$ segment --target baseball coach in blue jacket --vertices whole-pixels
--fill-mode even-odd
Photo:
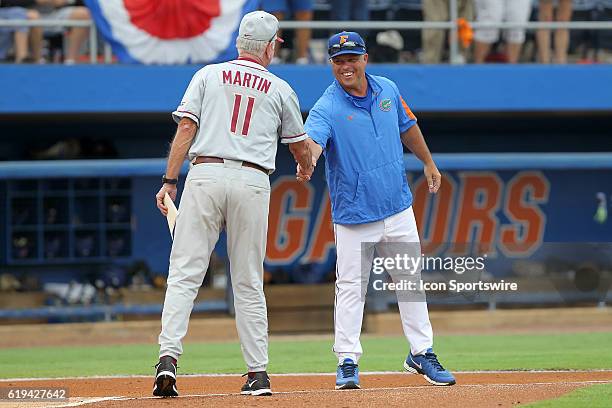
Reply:
[[[360,388],[358,362],[362,352],[360,337],[365,299],[362,266],[362,243],[406,243],[418,248],[414,253],[420,255],[419,237],[412,207],[412,197],[405,175],[402,143],[422,161],[430,192],[435,194],[440,187],[441,175],[434,162],[414,116],[401,95],[395,83],[385,77],[370,75],[365,72],[368,59],[365,42],[359,34],[354,32],[340,32],[329,39],[328,50],[335,81],[328,87],[310,112],[305,126],[315,164],[322,152],[326,161],[326,177],[329,188],[337,251],[334,352],[338,358],[336,389]],[[430,382],[437,385],[451,385],[455,383],[453,375],[442,367],[433,351],[433,335],[424,294],[421,301],[398,302],[404,333],[411,346],[403,367],[409,372],[421,374]],[[373,252],[365,255],[368,274],[373,260]],[[298,165],[298,179],[305,182],[308,178]],[[420,267],[416,272],[420,278]]]

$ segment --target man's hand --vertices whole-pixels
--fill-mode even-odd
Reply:
[[[424,173],[427,179],[428,184],[429,192],[435,194],[439,190],[441,183],[441,175],[436,166],[435,163],[432,162],[424,166]]]
[[[310,169],[309,170],[303,169],[299,163],[297,165],[296,173],[296,177],[299,182],[305,182],[310,180],[316,166],[316,160],[313,156],[312,159],[312,165]]]
[[[184,116],[180,121],[177,127],[177,131],[172,142],[168,156],[168,161],[165,173],[167,178],[179,178],[181,167],[188,151],[198,130],[198,126],[195,121]],[[162,214],[167,217],[168,210],[163,202],[166,191],[174,202],[175,201],[177,192],[177,185],[167,184],[163,184],[156,196],[156,204]]]
[[[401,134],[401,138],[402,142],[420,161],[424,163],[424,173],[427,179],[429,191],[431,193],[436,193],[440,187],[441,183],[441,175],[437,168],[418,125],[416,124]]]
[[[177,188],[175,184],[170,184],[164,183],[156,195],[156,203],[158,208],[162,214],[162,215],[167,216],[168,212],[168,208],[164,204],[164,197],[167,192],[169,196],[175,202],[177,192]]]
[[[308,139],[306,139],[301,141],[289,144],[289,149],[298,165],[297,172],[296,177],[297,175],[298,180],[303,181],[309,180],[314,168],[312,161],[313,156],[309,147]]]

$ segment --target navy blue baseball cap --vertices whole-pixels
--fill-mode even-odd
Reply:
[[[366,54],[366,47],[363,39],[357,32],[349,32],[343,31],[330,37],[328,41],[328,53],[330,58],[345,54],[356,54],[361,55]]]

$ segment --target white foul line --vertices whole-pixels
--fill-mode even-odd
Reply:
[[[304,390],[273,392],[273,395],[287,395],[317,393],[317,394],[326,393],[369,392],[423,389],[456,388],[482,388],[499,386],[504,387],[522,386],[524,387],[554,385],[588,385],[612,383],[612,380],[588,380],[586,381],[550,382],[522,383],[486,384],[458,384],[446,387],[428,385],[399,387],[382,387],[347,390],[322,389],[312,390]],[[113,400],[120,401],[154,400],[163,398],[151,396],[145,397],[106,397],[85,401],[63,405],[55,405],[54,408],[75,407],[93,403]],[[182,395],[174,398],[203,398],[230,397],[253,398],[249,396],[244,396],[238,393],[217,393],[213,394],[196,394]]]
[[[81,401],[69,403],[61,405],[50,405],[49,408],[55,408],[74,407],[101,402],[116,400],[120,401],[125,400],[123,397],[94,397],[90,398],[87,398]],[[76,397],[81,399],[84,397]]]

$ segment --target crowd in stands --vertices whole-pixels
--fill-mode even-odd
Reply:
[[[598,50],[612,48],[612,32],[560,29],[531,32],[521,28],[503,30],[492,28],[473,29],[465,25],[470,40],[463,39],[458,62],[510,62],[568,63],[568,51],[572,56],[569,61],[604,62],[598,56]],[[281,20],[308,21],[314,20],[353,21],[380,20],[441,22],[450,20],[449,6],[450,0],[261,0],[260,8],[272,13]],[[529,21],[612,21],[612,0],[457,0],[458,16],[463,22],[502,23],[523,23]],[[84,59],[83,53],[88,34],[87,27],[0,27],[0,60],[23,63],[63,62],[69,65]],[[372,62],[414,62],[431,64],[449,62],[449,34],[442,29],[426,29],[421,32],[413,30],[358,30],[366,37]],[[90,20],[90,12],[81,0],[0,0],[0,20],[41,20],[48,19],[71,20]],[[287,62],[305,64],[325,61],[324,40],[331,30],[320,30],[315,33],[311,29],[303,28],[288,32],[291,48],[278,49],[274,63]],[[316,43],[320,45],[318,54],[314,51]]]
[[[602,62],[597,51],[612,48],[612,32],[577,30],[571,32],[566,29],[528,31],[522,28],[505,29],[483,28],[472,30],[467,24],[470,40],[460,48],[459,63],[510,62],[568,63],[568,52],[573,51],[572,61],[587,62]],[[586,21],[612,21],[612,0],[457,0],[457,17],[465,22],[474,21],[480,23],[525,23],[529,21],[551,22]],[[309,11],[306,5],[310,4],[314,17],[319,20],[382,20],[439,22],[450,21],[450,0],[304,0],[300,1],[278,0],[274,3],[300,3],[302,12]],[[407,30],[400,33],[387,31],[383,32],[372,30],[365,32],[372,60],[376,62],[414,62],[432,64],[450,61],[448,33],[440,29],[425,29],[420,32]],[[304,57],[301,53],[297,58],[289,56],[285,59],[290,62],[305,63]],[[381,49],[395,52],[380,52]]]
[[[75,64],[88,37],[88,27],[75,27],[67,29],[63,27],[42,27],[0,27],[0,60],[6,60],[9,49],[13,51],[14,63],[27,63],[62,62],[66,64]],[[81,0],[0,0],[0,20],[90,20],[90,11]],[[45,50],[47,55],[42,55]],[[43,47],[46,42],[47,46]]]

